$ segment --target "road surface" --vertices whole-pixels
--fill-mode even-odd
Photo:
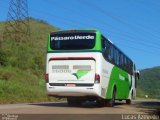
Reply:
[[[24,120],[26,114],[29,115],[37,116],[41,118],[43,118],[47,113],[48,117],[53,117],[49,115],[54,115],[54,117],[54,118],[59,117],[65,116],[67,119],[66,115],[79,115],[79,117],[77,116],[73,116],[77,119],[81,117],[86,117],[83,115],[90,115],[90,116],[92,120],[96,119],[97,118],[92,116],[102,115],[98,117],[106,118],[105,117],[104,115],[112,115],[112,117],[115,117],[117,114],[121,116],[117,116],[120,117],[126,117],[121,115],[126,114],[139,114],[144,115],[142,114],[156,115],[156,116],[160,114],[160,100],[136,100],[134,101],[133,101],[132,105],[126,105],[123,101],[121,102],[117,102],[115,106],[113,107],[98,107],[94,104],[96,103],[86,103],[79,107],[71,107],[67,105],[67,102],[39,103],[32,103],[14,104],[0,105],[0,112],[1,116],[0,118],[4,118],[8,115],[5,114],[11,115],[8,117],[17,117],[13,115],[19,115],[21,119],[23,117]],[[43,114],[42,116],[40,115]]]

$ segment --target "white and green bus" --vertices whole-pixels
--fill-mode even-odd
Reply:
[[[135,65],[132,60],[128,57],[118,48],[109,40],[105,37],[97,30],[92,29],[90,30],[71,30],[57,31],[51,32],[49,36],[48,43],[46,63],[46,72],[45,74],[47,93],[49,96],[62,97],[66,97],[69,105],[80,105],[84,101],[88,100],[89,101],[95,101],[102,105],[113,106],[116,100],[126,100],[126,104],[130,104],[132,99],[135,99],[136,95],[136,81],[139,77],[139,73],[135,71],[136,69]]]

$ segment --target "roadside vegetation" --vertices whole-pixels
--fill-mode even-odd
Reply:
[[[138,83],[137,88],[137,96],[141,98],[152,99],[160,99],[160,66],[155,67],[146,69],[140,71],[141,79],[136,83]]]
[[[2,36],[4,24],[4,22],[0,22],[0,36],[1,40],[0,57],[0,104],[7,103],[29,102],[39,102],[50,101],[54,101],[59,100],[51,97],[47,97],[45,87],[45,82],[43,78],[43,75],[45,71],[45,59],[48,35],[51,31],[57,30],[58,28],[50,26],[46,21],[40,20],[31,19],[30,21],[31,33],[30,39],[26,42],[16,43],[15,41],[11,40],[2,40]]]

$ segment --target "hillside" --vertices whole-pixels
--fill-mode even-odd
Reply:
[[[148,95],[149,98],[156,98],[160,99],[160,65],[159,67],[155,67],[147,69],[142,70],[140,71],[141,77],[141,78],[138,82],[138,86],[137,84],[138,90],[137,88],[138,92],[139,93],[137,93],[139,97],[145,97],[143,96]]]
[[[45,101],[53,100],[52,99],[46,96],[45,86],[45,82],[43,78],[44,71],[45,67],[45,60],[48,35],[51,31],[58,29],[58,28],[52,26],[41,20],[30,19],[31,39],[24,43],[15,43],[15,41],[11,40],[3,40],[2,42],[2,36],[4,24],[4,22],[0,22],[0,38],[1,42],[0,57],[0,104],[3,103],[30,102]]]

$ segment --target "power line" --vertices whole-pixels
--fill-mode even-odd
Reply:
[[[69,9],[67,9],[68,8],[63,6],[63,5],[61,5],[61,8],[65,9],[66,10],[72,11],[75,12],[74,10],[69,8]],[[149,44],[153,44],[153,46],[156,46],[159,47],[160,44],[159,43],[153,43],[153,40],[152,43]],[[143,41],[144,38],[141,37],[140,41],[141,40],[141,43],[143,41],[143,43],[146,43],[146,38],[145,41]],[[81,12],[78,12],[78,15],[83,15],[84,16],[84,15],[86,16],[85,14],[79,14],[79,13],[81,13]],[[102,28],[105,29],[105,31],[111,31],[109,29],[106,29],[106,28]],[[136,35],[133,35],[133,36],[136,36]],[[95,17],[98,18],[98,17]],[[88,15],[87,15],[88,16]],[[85,17],[86,18],[86,17]],[[95,20],[95,19],[94,19]],[[103,24],[104,24],[104,23]],[[113,27],[113,26],[112,26]],[[128,36],[128,35],[127,35]],[[136,39],[137,39],[137,38]]]
[[[123,43],[116,42],[115,44],[121,45],[126,47],[132,50],[133,51],[134,50],[135,52],[135,50],[139,52],[147,53],[148,55],[148,53],[153,54],[155,54],[155,51],[146,50],[141,48],[133,47],[135,46],[129,46],[127,43],[127,45]]]
[[[59,20],[65,21],[66,23],[66,21],[70,23],[71,23],[71,24],[69,25],[73,26],[71,25],[72,24],[75,23],[75,21],[64,18],[64,17],[53,14],[46,12],[35,9],[31,9],[35,11],[35,13],[39,13],[39,12],[44,14],[42,15],[48,16],[52,18],[55,17],[55,18],[59,18]],[[88,25],[90,24],[81,23],[81,21],[76,20],[77,23],[83,25]],[[79,25],[79,27],[80,27],[80,26]]]
[[[154,46],[156,44],[152,45],[152,44],[147,44],[146,42],[143,42],[143,41],[139,41],[141,43],[141,45],[149,46],[149,47],[157,48],[157,49],[160,49],[160,48],[157,47],[155,46]],[[133,37],[128,35],[125,35],[125,37],[127,37],[130,38],[131,40],[129,40],[130,42],[135,43],[135,41],[133,40],[132,39],[138,39],[136,37]],[[40,12],[40,13],[44,13],[45,15],[51,15],[51,16],[55,16],[54,14],[51,14],[49,13],[48,12],[46,13],[46,12],[38,11],[38,12]],[[70,22],[70,20],[67,20],[66,18],[62,18],[62,17],[60,17],[62,21],[64,19],[64,21]],[[102,29],[105,29],[105,32],[107,29],[103,28]],[[56,15],[56,18],[57,18],[57,15]],[[112,33],[115,33],[112,31]],[[116,34],[119,35],[119,34]],[[131,39],[131,38],[133,38]],[[34,9],[35,10],[35,9]],[[36,11],[37,11],[37,10]],[[59,17],[59,16],[58,16]],[[74,22],[74,21],[73,21]],[[65,23],[66,23],[66,22]],[[110,31],[110,30],[109,30]],[[122,40],[123,40],[123,39]],[[138,42],[137,43],[138,43]]]
[[[63,23],[61,24],[69,27],[73,27],[74,28],[76,26],[72,25],[74,24],[68,23],[64,20],[62,19],[58,19],[59,23]],[[56,18],[50,17],[48,18],[53,21],[58,20]],[[42,18],[42,16],[35,14],[37,17]],[[46,14],[46,16],[47,16],[47,15]],[[44,17],[44,16],[43,15],[43,17]]]
[[[134,28],[138,27],[137,28],[142,30],[140,31],[146,31],[145,34],[147,32],[151,35],[158,39],[160,39],[160,37],[158,36],[157,36],[151,32],[148,31],[144,28],[140,27],[140,25],[136,25],[135,23],[134,26],[132,22],[132,24],[128,23],[125,21],[120,19],[120,17],[117,17],[108,12],[97,5],[96,6],[93,2],[89,2],[85,0],[78,0],[79,2],[89,7],[93,8],[97,11],[98,11],[103,14],[107,16],[108,17],[112,18],[113,20],[117,21],[122,24],[130,28]],[[160,43],[155,43],[155,42],[153,43],[158,44]]]
[[[159,46],[155,46],[155,44],[145,43],[147,42],[139,41],[138,42],[134,40],[138,38],[130,36],[128,36],[124,35],[126,36],[123,36],[112,31],[111,35],[112,34],[111,36],[120,36],[118,38],[122,37],[121,38],[123,39],[118,39],[118,40],[127,42],[125,41],[127,40],[131,43],[132,43],[136,45],[142,45],[140,46],[144,45],[143,46],[155,49],[159,49],[160,51],[160,47]],[[124,39],[127,38],[129,39]]]

